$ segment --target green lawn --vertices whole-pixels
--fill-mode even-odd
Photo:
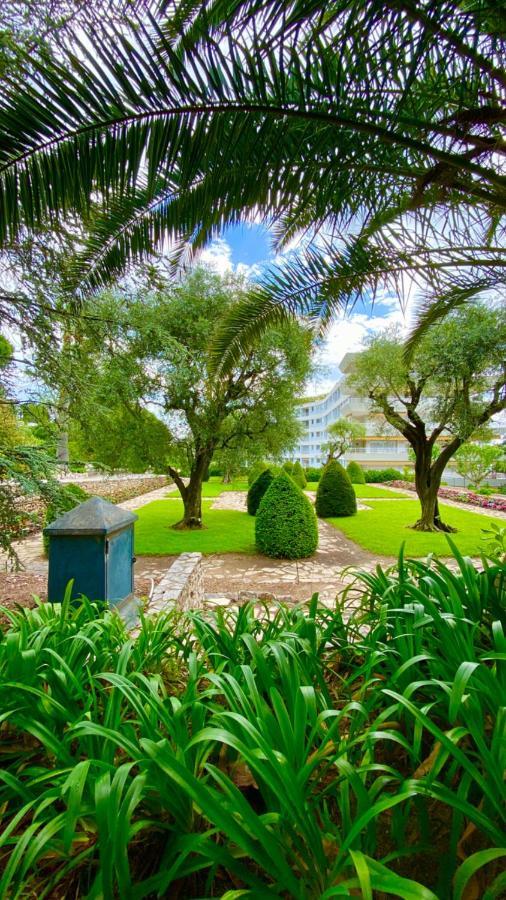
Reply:
[[[408,494],[395,493],[388,489],[367,484],[355,484],[353,485],[357,499],[372,498],[391,498],[408,497]],[[318,482],[308,482],[306,490],[316,492],[318,486]]]
[[[255,519],[244,512],[210,509],[210,503],[203,503],[203,517],[206,528],[196,531],[177,531],[170,527],[183,517],[183,503],[179,500],[158,500],[140,508],[137,512],[139,519],[135,526],[135,554],[140,555],[176,555],[181,553],[198,551],[205,554],[235,552],[252,554],[256,552],[254,538]]]
[[[449,548],[445,536],[440,534],[416,532],[407,527],[416,521],[419,516],[420,506],[418,501],[394,500],[387,502],[371,503],[371,509],[360,511],[354,517],[329,519],[328,522],[362,547],[374,553],[387,556],[397,556],[402,542],[405,541],[405,554],[411,556],[424,556],[431,552],[444,556],[449,555]],[[443,520],[457,528],[457,533],[451,536],[458,548],[467,555],[479,555],[482,537],[482,529],[489,528],[496,519],[452,507],[441,505]]]

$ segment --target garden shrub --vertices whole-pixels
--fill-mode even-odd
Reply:
[[[301,465],[299,461],[295,462],[291,476],[297,485],[303,490],[306,488],[307,484],[306,478]]]
[[[259,461],[251,466],[251,467],[248,471],[248,485],[251,486],[257,479],[262,472],[269,468],[269,465],[264,461]]]
[[[351,480],[352,484],[365,484],[366,482],[364,473],[363,469],[361,465],[355,461],[351,461],[348,465],[346,470]]]
[[[292,461],[286,460],[283,464],[282,468],[290,475],[292,475],[293,474],[294,464]]]
[[[322,473],[322,467],[306,467],[304,470],[307,482],[317,482],[320,480]]]
[[[313,506],[287,473],[283,472],[273,480],[261,501],[257,513],[255,527],[256,541],[258,550],[267,556],[276,558],[293,559],[306,558],[314,553],[318,545],[318,526]]]
[[[379,483],[402,479],[402,474],[399,470],[392,468],[386,468],[388,469],[372,470],[365,470],[365,479],[367,483]]]
[[[47,504],[44,520],[44,526],[51,524],[58,517],[71,510],[78,505],[88,499],[90,495],[82,488],[75,484],[69,484],[61,487],[61,490],[56,498]],[[43,538],[43,546],[45,555],[48,555],[49,543],[49,538],[44,533]]]
[[[317,489],[315,506],[317,515],[323,518],[353,516],[357,511],[356,496],[349,476],[341,464],[336,460],[331,460],[325,467]]]
[[[255,516],[262,499],[275,477],[270,469],[265,469],[258,477],[249,488],[247,496],[247,510],[250,516]]]

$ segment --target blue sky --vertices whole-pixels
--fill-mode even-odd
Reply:
[[[317,373],[308,385],[307,390],[312,393],[327,390],[339,377],[339,363],[345,353],[361,349],[365,337],[370,333],[374,333],[391,324],[398,323],[403,329],[407,329],[409,322],[409,315],[404,315],[397,297],[388,294],[374,304],[359,304],[346,316],[339,316],[330,329],[325,343],[316,353]],[[239,225],[225,228],[219,238],[203,251],[201,261],[222,272],[234,270],[254,277],[260,273],[263,267],[274,261],[274,255],[270,242],[268,229],[260,225]]]

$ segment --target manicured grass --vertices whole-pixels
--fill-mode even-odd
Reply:
[[[440,534],[417,532],[408,528],[419,518],[420,506],[418,501],[393,500],[389,502],[371,502],[371,509],[360,511],[353,517],[328,520],[330,524],[362,547],[374,553],[386,556],[397,556],[402,542],[405,542],[405,555],[417,557],[433,553],[443,556],[449,556],[451,552],[445,536]],[[498,520],[480,514],[442,505],[440,507],[444,521],[458,529],[457,533],[449,535],[460,551],[467,555],[476,556],[480,553],[483,535],[482,530]]]
[[[254,538],[255,519],[245,512],[222,510],[210,510],[210,503],[203,503],[203,517],[205,528],[197,531],[177,531],[170,527],[182,518],[184,504],[179,500],[159,500],[146,505],[138,510],[139,519],[135,526],[135,554],[140,555],[174,555],[182,553],[199,551],[205,554],[234,552],[252,554],[256,552]]]
[[[205,498],[215,498],[224,492],[229,491],[243,491],[247,492],[248,488],[248,483],[246,478],[233,480],[230,484],[223,484],[221,477],[214,476],[203,484],[202,496]],[[167,499],[179,499],[179,491],[172,491],[167,495]]]
[[[366,498],[386,498],[393,499],[410,496],[407,494],[395,493],[388,489],[367,484],[354,484],[353,486],[357,498],[361,499]],[[306,490],[316,492],[318,486],[318,482],[308,482]]]
[[[372,484],[355,484],[353,485],[357,498],[361,499],[368,498],[382,498],[395,499],[410,496],[406,493],[400,494],[383,487],[378,487]]]
[[[221,493],[229,491],[248,491],[248,483],[247,478],[239,478],[234,480],[228,484],[223,484],[221,476],[214,476],[209,479],[209,481],[203,484],[203,491],[202,496],[213,498],[219,496]]]

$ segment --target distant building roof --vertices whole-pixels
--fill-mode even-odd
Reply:
[[[345,354],[339,365],[340,370],[344,373],[349,373],[354,367],[355,361],[359,353],[355,352],[350,352]]]

